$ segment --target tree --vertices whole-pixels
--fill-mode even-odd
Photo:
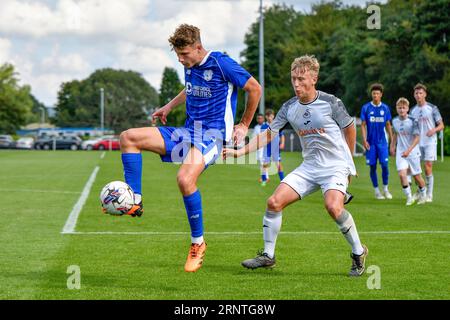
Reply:
[[[169,67],[165,67],[163,72],[160,91],[159,99],[161,107],[170,102],[173,98],[177,96],[184,87],[179,78],[177,73],[175,69]],[[172,110],[167,119],[167,126],[183,126],[186,118],[186,109],[185,105],[179,106]]]
[[[27,116],[25,124],[34,123],[40,123],[41,121],[42,114],[42,110],[44,110],[44,114],[47,118],[48,117],[47,112],[47,110],[44,104],[37,99],[33,94],[29,94],[32,101],[32,104],[31,113]]]
[[[103,88],[105,96],[105,128],[109,128],[117,132],[133,127],[144,126],[148,126],[149,122],[148,113],[158,105],[158,93],[139,73],[132,71],[115,70],[108,68],[95,71],[87,79],[80,81],[76,80],[62,84],[58,93],[57,112],[55,119],[55,123],[60,126],[91,126],[98,127],[100,124],[100,89]]]
[[[10,64],[5,64],[0,67],[0,132],[4,133],[13,134],[20,126],[25,124],[27,117],[30,113],[31,108],[33,103],[30,97],[30,87],[26,85],[22,86],[18,84],[19,80],[18,75],[14,70],[14,66]]]
[[[384,4],[379,4],[382,14],[381,29],[369,30],[367,26],[367,16],[366,8],[343,5],[343,2],[335,0],[327,2],[323,1],[313,5],[310,13],[297,12],[291,7],[275,5],[264,10],[264,54],[266,106],[278,110],[282,103],[293,96],[289,77],[290,65],[294,58],[306,54],[314,54],[321,64],[317,88],[340,97],[352,115],[358,115],[362,104],[370,98],[368,87],[375,82],[381,82],[386,88],[382,99],[393,107],[400,96],[407,97],[414,104],[412,88],[418,82],[424,82],[429,89],[429,100],[439,106],[445,122],[450,121],[450,108],[446,107],[449,100],[450,56],[449,43],[447,39],[450,27],[449,10],[450,0],[391,0]],[[241,54],[244,60],[244,66],[254,75],[258,75],[258,44],[259,22],[255,21],[245,36],[246,47]]]

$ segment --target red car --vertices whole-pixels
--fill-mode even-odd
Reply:
[[[99,141],[93,145],[93,149],[96,150],[120,150],[120,145],[118,136],[113,138],[109,139],[104,139]]]

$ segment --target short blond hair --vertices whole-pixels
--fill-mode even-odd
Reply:
[[[181,49],[192,45],[196,43],[201,43],[200,33],[200,29],[195,26],[186,24],[182,24],[178,26],[174,33],[168,40],[173,49]]]
[[[317,59],[314,55],[304,55],[302,56],[294,59],[294,60],[291,65],[291,71],[298,69],[302,72],[304,72],[309,71],[317,76],[318,76],[320,67],[320,65]]]
[[[407,105],[405,106],[409,107],[409,103],[408,99],[404,97],[401,97],[397,100],[396,105],[396,106],[401,105]]]

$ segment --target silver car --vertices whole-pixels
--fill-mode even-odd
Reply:
[[[16,148],[19,149],[31,149],[33,148],[34,140],[33,138],[29,137],[21,137],[16,143]]]

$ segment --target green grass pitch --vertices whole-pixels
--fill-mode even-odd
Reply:
[[[261,188],[257,182],[259,172],[256,165],[214,165],[203,174],[199,182],[203,200],[205,235],[208,247],[203,267],[195,274],[184,273],[183,268],[190,240],[188,223],[176,182],[177,165],[162,164],[156,155],[144,153],[143,189],[145,213],[142,218],[104,216],[100,211],[98,196],[101,189],[107,182],[123,179],[120,152],[107,152],[102,160],[100,152],[0,151],[0,185],[2,204],[0,219],[0,299],[450,299],[450,158],[434,163],[435,187],[434,203],[406,208],[392,157],[390,163],[390,189],[395,199],[382,201],[375,200],[363,157],[356,160],[359,177],[353,180],[350,190],[356,197],[347,208],[354,217],[362,240],[370,249],[367,266],[379,266],[381,289],[369,289],[367,284],[373,273],[354,279],[347,276],[351,262],[348,245],[324,209],[320,192],[290,206],[283,213],[283,226],[277,242],[277,267],[273,270],[247,270],[240,266],[242,260],[253,256],[262,245],[261,223],[266,200],[279,183],[278,176],[273,174],[267,187]],[[89,177],[98,164],[100,169],[77,222],[75,234],[60,234]],[[81,289],[76,290],[67,289],[68,266],[80,266]],[[300,153],[282,153],[286,172],[291,172],[300,162]],[[427,233],[401,233],[397,231],[431,231]]]

